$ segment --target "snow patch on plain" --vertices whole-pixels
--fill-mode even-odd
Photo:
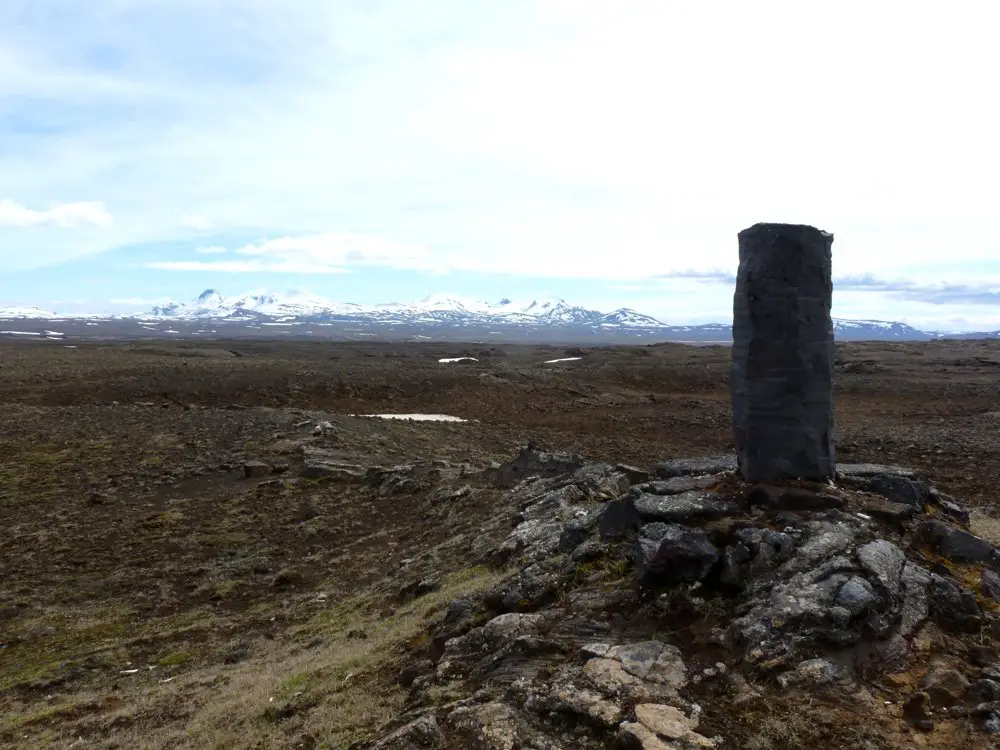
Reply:
[[[479,360],[474,357],[457,357],[455,358],[442,358],[437,361],[440,363],[454,363],[467,361],[478,362]]]
[[[562,358],[550,360],[543,362],[543,364],[549,364],[581,360],[583,357],[570,357],[566,358]]]
[[[429,414],[413,413],[411,414],[353,414],[347,415],[353,417],[372,418],[398,420],[423,421],[436,422],[465,422],[469,420],[458,417],[442,414]]]

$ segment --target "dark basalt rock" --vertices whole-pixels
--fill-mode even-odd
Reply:
[[[987,541],[963,530],[954,528],[938,520],[929,520],[921,523],[917,530],[917,537],[942,556],[955,562],[972,563],[980,563],[991,561],[995,551],[993,545]]]
[[[739,233],[739,267],[734,298],[732,368],[733,430],[740,471],[749,482],[763,482],[794,478],[827,479],[835,474],[832,385],[835,356],[831,313],[832,291],[832,235],[810,226],[781,224],[757,224]]]
[[[651,523],[642,527],[635,547],[635,561],[638,578],[643,583],[669,584],[700,581],[706,577],[719,559],[718,551],[710,542],[704,532],[673,524]]]
[[[713,493],[691,491],[675,495],[664,496],[649,494],[642,494],[633,501],[634,508],[643,521],[661,521],[671,523],[691,523],[738,514],[741,510],[736,503]]]
[[[805,489],[773,486],[760,484],[752,488],[747,497],[747,502],[751,507],[762,506],[770,512],[794,511],[814,511],[836,509],[842,509],[845,505],[844,498],[829,492],[818,492]]]
[[[684,458],[670,459],[662,462],[656,466],[655,473],[658,479],[669,479],[673,477],[711,475],[737,470],[737,459],[735,455],[722,454],[718,455],[694,458]]]

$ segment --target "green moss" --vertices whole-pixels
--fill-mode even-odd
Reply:
[[[157,661],[157,664],[161,666],[177,666],[186,663],[192,658],[192,654],[187,651],[177,651],[168,654]]]

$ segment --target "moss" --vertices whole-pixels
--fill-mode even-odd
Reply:
[[[187,662],[192,658],[192,654],[187,651],[177,651],[168,654],[157,661],[157,665],[166,667],[173,666],[178,666]]]

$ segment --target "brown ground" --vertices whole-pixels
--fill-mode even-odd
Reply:
[[[728,348],[675,345],[583,350],[583,360],[543,366],[544,360],[578,354],[561,347],[228,342],[65,346],[31,341],[0,346],[0,745],[15,747],[349,747],[393,715],[405,698],[393,677],[429,621],[459,592],[488,585],[494,572],[469,566],[455,535],[472,535],[502,495],[474,470],[510,456],[528,439],[593,460],[649,466],[665,457],[711,453],[729,449]],[[921,470],[943,490],[977,508],[980,533],[993,535],[1000,477],[1000,342],[843,345],[837,384],[838,459],[902,464]],[[818,702],[749,709],[718,723],[731,747],[782,748],[823,741],[829,747],[972,747],[959,736],[888,741],[894,733],[844,736],[844,716],[896,722],[874,705],[869,709]],[[470,483],[477,492],[443,510],[431,490],[391,496],[363,483],[274,483],[243,477],[242,462],[258,457],[299,469],[301,442],[365,467],[443,460],[473,466],[466,477],[446,468],[448,486]],[[400,562],[432,550],[442,588],[411,603],[399,599]],[[398,423],[346,417],[368,412],[443,412],[476,421],[463,424]],[[311,438],[316,419],[334,421],[334,436]],[[438,357],[477,356],[479,363],[439,364]]]

